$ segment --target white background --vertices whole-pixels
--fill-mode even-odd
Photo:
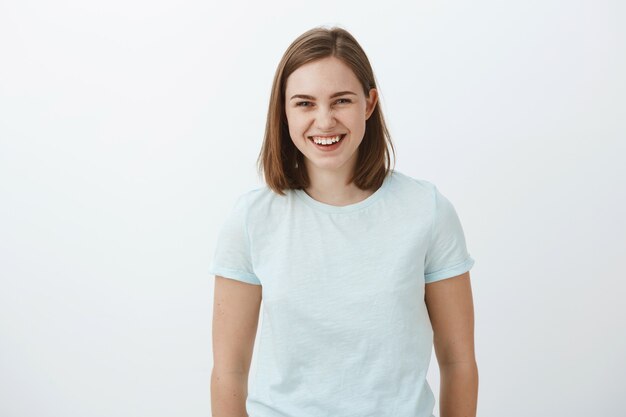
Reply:
[[[475,307],[477,360],[480,376],[478,416],[491,417],[623,415],[626,338],[624,311],[626,104],[626,13],[623,1],[598,0],[307,2],[282,1],[214,3],[203,1],[12,1],[0,2],[0,413],[3,417],[58,416],[210,416],[211,326],[213,277],[207,271],[219,228],[238,194],[263,184],[254,167],[262,141],[272,77],[283,52],[295,37],[314,26],[337,24],[352,32],[368,54],[378,81],[382,107],[398,152],[396,168],[409,175],[431,181],[453,202],[464,226],[469,253],[477,260],[471,272]],[[428,378],[438,398],[438,369],[434,355]]]

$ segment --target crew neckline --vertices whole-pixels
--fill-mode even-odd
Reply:
[[[351,212],[362,209],[369,206],[378,200],[383,194],[388,187],[391,177],[394,173],[394,171],[390,171],[384,179],[382,184],[373,194],[358,202],[343,206],[337,206],[321,202],[308,195],[303,189],[294,189],[295,194],[307,204],[312,207],[318,210],[329,213],[344,213]]]

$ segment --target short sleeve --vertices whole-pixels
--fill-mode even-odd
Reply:
[[[434,201],[434,211],[430,242],[426,252],[424,272],[425,284],[456,276],[469,271],[474,264],[474,260],[467,251],[465,238],[461,223],[454,207],[448,199],[433,185]]]
[[[249,237],[247,231],[246,218],[247,208],[245,194],[239,197],[233,206],[229,215],[221,227],[218,237],[214,255],[209,268],[209,273],[257,285],[261,285],[260,279],[254,274],[251,258]]]

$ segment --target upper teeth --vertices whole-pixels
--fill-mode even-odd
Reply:
[[[317,144],[329,144],[337,142],[341,139],[341,135],[336,135],[338,136],[330,137],[318,137],[316,136],[312,137],[313,141]]]

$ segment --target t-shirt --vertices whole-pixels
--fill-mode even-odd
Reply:
[[[456,276],[469,270],[475,262],[467,250],[461,223],[451,202],[429,181],[413,178],[396,170],[390,172],[379,189],[362,201],[344,206],[334,206],[315,200],[303,190],[286,190],[286,196],[279,196],[266,185],[239,195],[228,218],[222,225],[209,273],[261,286],[263,312],[255,374],[251,376],[246,406],[249,417],[433,417],[435,398],[426,378],[432,351],[433,333],[425,302],[425,284]]]

